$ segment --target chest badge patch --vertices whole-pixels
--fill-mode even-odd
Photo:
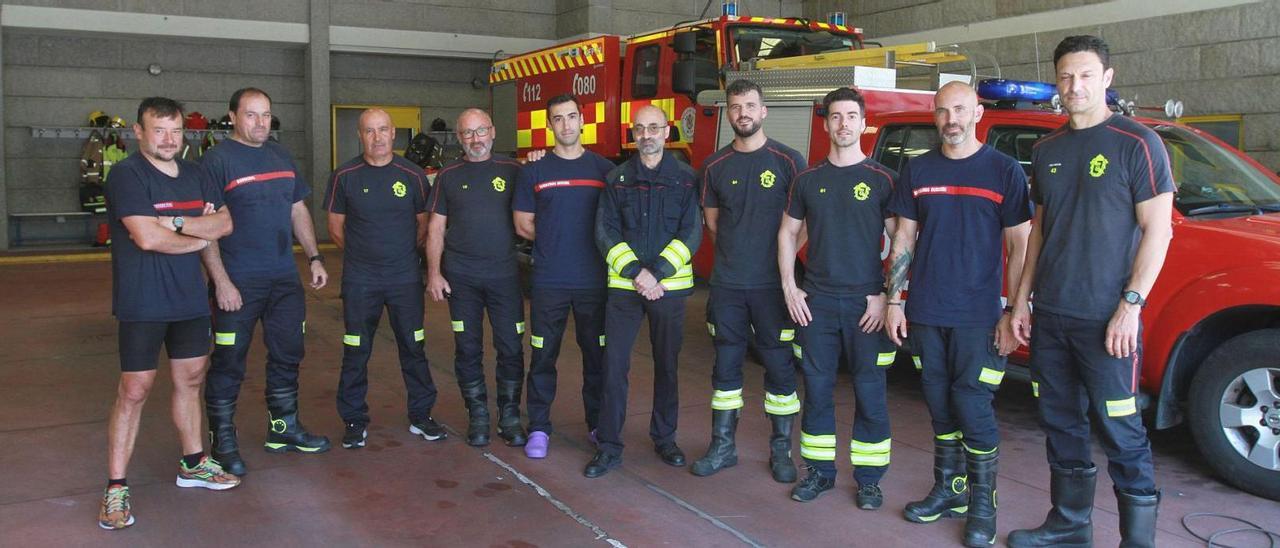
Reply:
[[[775,182],[776,176],[770,170],[766,170],[760,174],[760,182],[762,187],[767,189],[773,187]]]
[[[504,192],[506,187],[506,182],[503,178],[499,177],[495,177],[492,181],[492,185],[493,189],[497,192]]]
[[[1107,158],[1100,153],[1089,162],[1089,173],[1092,177],[1096,178],[1100,177],[1104,174],[1109,162]]]
[[[397,197],[404,198],[407,192],[407,188],[403,182],[397,180],[392,186],[392,190],[393,194]]]
[[[856,199],[860,201],[865,201],[870,197],[871,187],[864,182],[859,182],[853,189],[853,194]]]

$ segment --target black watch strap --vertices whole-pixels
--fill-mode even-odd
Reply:
[[[313,262],[317,261],[323,264],[325,261],[324,256],[321,254],[317,254],[310,257],[309,258],[309,262]]]

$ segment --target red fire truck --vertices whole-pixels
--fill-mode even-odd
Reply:
[[[651,103],[663,109],[674,129],[667,149],[698,168],[702,160],[733,138],[729,124],[722,123],[723,85],[745,76],[763,86],[769,108],[768,134],[815,159],[826,156],[828,141],[815,100],[837,86],[855,85],[866,95],[869,127],[861,142],[868,154],[896,169],[913,156],[938,145],[932,122],[932,90],[950,77],[938,67],[965,60],[962,56],[929,43],[889,48],[866,47],[859,28],[796,19],[724,16],[630,37],[603,36],[548,48],[493,63],[495,125],[516,122],[498,130],[499,148],[523,153],[555,144],[544,115],[545,99],[571,91],[584,103],[584,145],[619,162],[635,148],[628,131],[632,109]],[[1280,283],[1280,178],[1241,152],[1191,127],[1153,119],[1140,119],[1164,139],[1178,187],[1173,244],[1144,314],[1142,400],[1157,429],[1188,422],[1201,452],[1221,478],[1245,490],[1280,501]],[[1030,144],[1065,121],[1063,116],[1029,101],[1011,100],[990,108],[978,129],[980,139],[1029,165]],[[695,271],[704,278],[710,269],[713,246],[702,246],[694,260]]]

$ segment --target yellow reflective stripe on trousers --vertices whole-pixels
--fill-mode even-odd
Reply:
[[[980,370],[979,381],[988,384],[999,386],[1005,373],[1004,371],[997,370],[984,367]]]
[[[419,329],[414,331],[414,341],[417,342],[423,341],[425,338],[425,329]]]
[[[795,329],[783,329],[780,331],[779,340],[781,342],[792,342],[795,338]]]
[[[856,440],[850,440],[850,461],[852,465],[859,466],[887,466],[890,462],[891,439],[886,439],[879,442],[863,442]]]
[[[665,259],[671,264],[673,268],[679,269],[688,263],[691,257],[690,251],[684,243],[677,239],[674,239],[658,254]]]
[[[835,449],[836,439],[835,435],[812,435],[801,431],[801,456],[805,458],[813,460],[834,461],[835,457]]]
[[[988,450],[975,449],[962,442],[964,449],[968,452],[974,454],[984,455],[991,454],[996,452],[997,448],[993,448]]]
[[[706,322],[707,329],[710,336],[714,337],[716,335],[716,331],[715,324],[710,322]]]
[[[726,391],[714,390],[711,404],[712,410],[731,410],[743,408],[744,403],[742,397],[742,388],[736,390]]]
[[[794,343],[792,345],[793,354],[796,359],[802,359],[802,354],[803,354],[801,345]]]
[[[599,342],[599,346],[604,347],[606,346],[606,335],[600,335],[598,340]]]
[[[530,339],[530,343],[533,348],[538,348],[540,349],[544,347],[544,337],[535,335],[531,335]]]
[[[360,346],[361,342],[361,335],[345,334],[343,338],[343,344],[350,346]]]
[[[886,366],[890,366],[894,363],[896,356],[896,350],[891,352],[879,353],[877,356],[877,366],[885,367]]]
[[[922,361],[920,356],[914,355],[913,354],[912,358],[914,366],[916,370],[922,370]]]
[[[938,440],[949,441],[953,441],[962,439],[963,435],[961,431],[958,430],[953,432],[937,435],[934,437]]]
[[[301,323],[301,331],[304,335],[306,332],[306,323],[307,322],[303,321]]]
[[[1039,383],[1035,381],[1031,381],[1031,386],[1033,394],[1033,397],[1039,398],[1040,396]]]
[[[801,408],[801,403],[795,391],[787,395],[777,395],[766,392],[764,398],[765,409],[767,414],[776,415],[791,415],[799,412]]]
[[[1123,417],[1137,413],[1136,400],[1135,396],[1120,400],[1107,400],[1105,403],[1108,417]]]
[[[215,345],[234,346],[236,339],[236,332],[215,332]]]
[[[517,322],[515,325],[516,333],[519,334],[523,334],[525,331],[525,322],[521,321],[522,322]]]
[[[620,273],[622,269],[634,261],[638,261],[638,258],[627,242],[620,242],[611,248],[606,256],[606,263],[612,271]]]
[[[465,325],[464,321],[456,320],[450,322],[453,332],[465,332]]]

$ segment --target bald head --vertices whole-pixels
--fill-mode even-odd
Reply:
[[[474,108],[468,108],[459,115],[456,125],[456,131],[467,155],[466,160],[476,162],[485,161],[490,158],[495,136],[491,116],[482,109]]]
[[[948,149],[964,149],[961,158],[975,151],[980,145],[976,138],[976,124],[982,117],[983,109],[973,88],[964,82],[950,82],[940,88],[934,98],[935,109],[934,113],[936,126],[944,145],[944,155],[954,151]]]
[[[659,108],[652,105],[647,105],[633,112],[632,119],[632,132],[638,150],[642,156],[660,157],[665,146],[670,130],[665,112]]]
[[[385,165],[392,160],[395,128],[388,113],[380,109],[372,108],[362,112],[358,121],[358,131],[365,161],[370,164],[377,166]]]

